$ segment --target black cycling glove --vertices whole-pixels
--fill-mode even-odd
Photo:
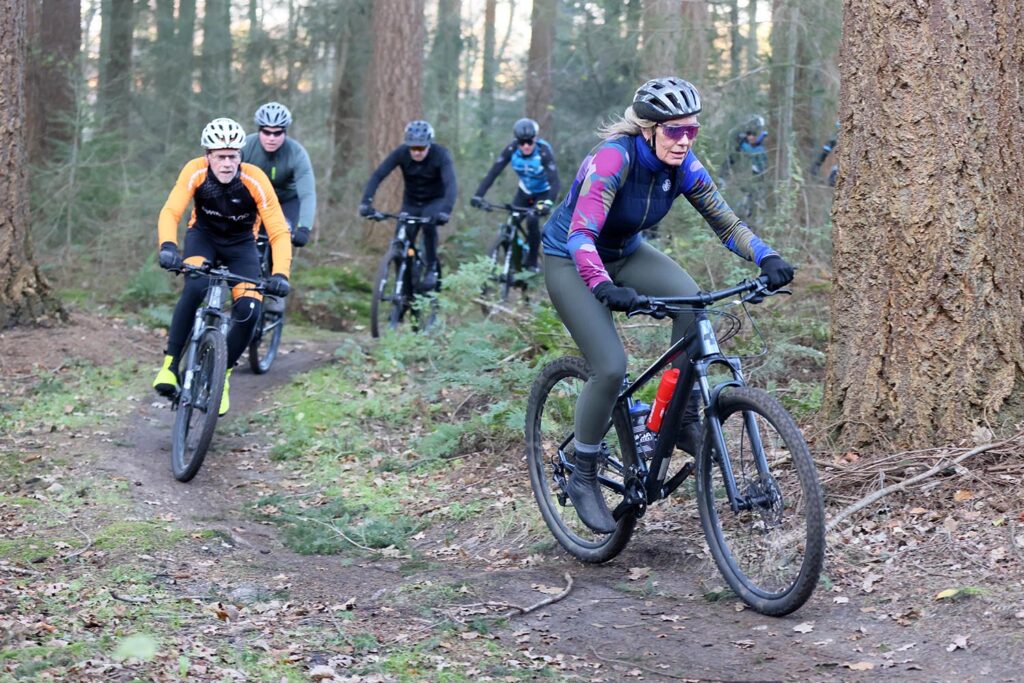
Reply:
[[[269,279],[265,286],[265,292],[273,296],[286,297],[290,291],[290,284],[287,276],[280,274],[274,274]]]
[[[440,212],[434,216],[434,220],[437,225],[443,225],[449,222],[450,218],[450,214],[446,212]]]
[[[158,257],[160,267],[169,270],[177,270],[181,268],[183,262],[178,250],[177,245],[173,242],[164,242],[161,246]]]
[[[473,196],[470,201],[471,206],[475,208],[484,208],[485,204],[483,197],[479,196]]]
[[[618,286],[609,281],[603,281],[594,288],[593,292],[596,298],[603,304],[613,311],[620,311],[627,312],[633,309],[638,302],[639,296],[635,289],[630,287]]]
[[[773,291],[783,287],[792,281],[794,277],[794,268],[780,256],[776,255],[772,255],[763,259],[760,264],[761,274],[768,278],[768,289]]]
[[[375,215],[376,211],[371,203],[364,203],[360,205],[358,211],[360,216],[365,217],[371,217]]]
[[[310,229],[306,227],[298,227],[292,235],[291,240],[293,246],[302,247],[308,243],[310,236]]]

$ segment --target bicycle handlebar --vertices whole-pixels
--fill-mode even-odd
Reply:
[[[691,307],[704,308],[716,302],[742,293],[740,303],[761,303],[767,297],[782,294],[792,294],[788,289],[768,290],[768,277],[763,275],[751,280],[745,280],[737,285],[726,289],[709,292],[701,292],[693,296],[669,297],[638,297],[638,303],[626,315],[630,317],[643,314],[662,317],[669,313],[679,312]]]
[[[488,202],[487,200],[481,200],[484,202],[478,208],[483,211],[490,212],[496,209],[504,210],[510,213],[534,214],[540,217],[551,214],[552,206],[544,207],[535,206],[531,207],[525,207],[515,206],[509,203],[496,204]]]
[[[263,292],[267,283],[265,279],[253,279],[233,273],[224,266],[214,266],[209,261],[205,261],[202,265],[196,266],[189,264],[184,264],[179,268],[171,270],[178,274],[183,274],[192,273],[211,278],[217,278],[256,285],[257,291]]]
[[[429,217],[413,216],[405,212],[397,214],[379,211],[372,215],[365,218],[375,221],[380,221],[391,218],[405,222],[415,224],[426,224],[434,221],[433,217]]]

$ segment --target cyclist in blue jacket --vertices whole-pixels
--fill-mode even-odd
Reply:
[[[697,117],[703,107],[696,87],[677,77],[652,79],[639,88],[622,118],[599,131],[603,139],[582,162],[567,196],[548,220],[543,235],[545,282],[554,307],[588,362],[592,372],[575,406],[575,468],[566,489],[581,520],[597,532],[612,533],[616,526],[597,482],[597,467],[602,458],[601,445],[627,366],[626,354],[613,322],[610,311],[629,311],[637,304],[639,295],[684,296],[697,294],[699,287],[680,265],[645,241],[640,233],[662,221],[677,197],[684,196],[702,215],[722,243],[739,256],[758,265],[774,290],[792,281],[794,269],[741,221],[725,201],[691,147],[700,128]],[[696,455],[701,437],[696,406],[685,415],[677,447]],[[672,323],[672,341],[679,340],[693,323],[693,315],[677,314]]]
[[[539,126],[532,118],[518,119],[513,128],[514,138],[498,155],[493,165],[480,184],[471,200],[471,205],[478,208],[484,205],[484,196],[497,177],[510,162],[519,179],[517,191],[512,201],[513,206],[527,207],[552,205],[561,189],[553,150],[548,142],[539,138]],[[539,271],[538,258],[540,247],[539,221],[536,215],[529,215],[526,220],[528,232],[528,252],[525,267],[535,272]]]

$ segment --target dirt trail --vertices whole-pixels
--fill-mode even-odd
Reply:
[[[697,558],[699,549],[678,534],[641,528],[621,557],[603,566],[582,566],[553,545],[541,553],[480,535],[473,519],[431,526],[415,546],[430,561],[412,569],[402,558],[370,557],[352,562],[332,556],[300,556],[284,548],[274,527],[255,522],[250,509],[261,494],[280,490],[289,474],[266,457],[266,436],[259,428],[249,432],[248,416],[271,408],[275,389],[296,375],[329,361],[336,343],[299,341],[286,338],[283,351],[269,375],[257,376],[239,368],[232,377],[232,413],[219,424],[212,449],[198,476],[187,485],[175,481],[168,468],[171,412],[157,401],[143,400],[109,450],[95,450],[96,467],[110,476],[129,480],[133,516],[164,520],[185,530],[214,529],[219,536],[196,538],[175,549],[175,555],[150,558],[162,576],[189,570],[169,591],[244,604],[287,590],[290,602],[324,606],[353,601],[351,627],[375,634],[382,650],[424,640],[459,603],[502,602],[526,607],[547,596],[538,587],[561,587],[568,572],[575,583],[569,596],[527,615],[517,616],[488,636],[523,663],[549,663],[556,680],[629,680],[814,681],[829,680],[1017,681],[1024,660],[1014,612],[1024,607],[979,600],[939,608],[931,597],[948,586],[942,576],[922,574],[919,586],[904,586],[900,592],[820,589],[798,614],[780,619],[760,616],[732,599],[710,602],[704,594],[722,583],[714,567]],[[427,619],[422,605],[407,600],[412,586],[463,584],[472,587],[472,596],[451,596]],[[531,506],[528,479],[520,463],[512,463],[516,504]],[[455,463],[468,479],[498,462]],[[451,635],[438,646],[443,653],[458,649],[459,635]],[[643,580],[630,580],[630,568],[648,568]],[[845,586],[860,585],[862,577],[841,577]],[[965,647],[955,647],[957,635],[970,635]],[[338,626],[314,610],[326,629]],[[446,552],[456,538],[460,552]],[[141,342],[144,352],[156,343]]]

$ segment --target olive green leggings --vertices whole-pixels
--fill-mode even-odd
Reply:
[[[594,451],[603,438],[627,368],[626,352],[615,328],[610,310],[597,300],[581,278],[572,259],[544,255],[544,276],[550,298],[566,327],[590,366],[591,374],[577,401],[575,416],[575,431],[577,446]],[[686,271],[672,259],[645,242],[630,256],[604,264],[615,285],[632,287],[640,294],[652,296],[691,296],[700,290]],[[692,314],[679,314],[672,324],[672,342],[681,338],[693,321]]]

